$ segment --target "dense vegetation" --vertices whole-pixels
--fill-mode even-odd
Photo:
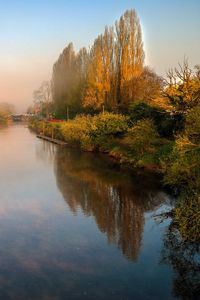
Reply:
[[[50,116],[68,121],[58,123],[33,120],[30,126],[39,132],[65,140],[71,145],[78,146],[87,151],[99,151],[108,153],[120,161],[135,167],[141,167],[164,172],[164,182],[171,187],[180,195],[180,200],[174,212],[174,219],[183,239],[195,241],[199,241],[200,233],[200,113],[200,67],[190,68],[187,59],[177,68],[169,70],[166,79],[160,77],[148,67],[144,65],[144,54],[140,22],[135,11],[131,10],[125,12],[113,27],[106,27],[104,33],[99,35],[90,49],[83,48],[76,54],[71,43],[65,48],[53,68],[52,83],[44,82],[38,90],[34,92],[34,108],[40,118]]]
[[[2,126],[6,125],[9,119],[9,116],[13,113],[14,109],[13,105],[5,102],[1,102],[3,103],[0,103],[0,126]]]
[[[1,112],[0,113],[0,126],[5,125],[7,122],[7,118],[5,114]]]

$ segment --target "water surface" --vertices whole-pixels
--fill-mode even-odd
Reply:
[[[88,153],[81,153],[74,149],[65,149],[38,139],[24,125],[17,125],[0,130],[0,299],[11,299],[15,300],[32,299],[116,299],[175,299],[173,292],[173,271],[170,265],[162,263],[161,252],[163,245],[163,238],[166,232],[169,221],[158,224],[152,216],[162,211],[169,210],[171,199],[162,189],[155,175],[147,174],[135,174],[122,169],[104,155],[99,155]]]

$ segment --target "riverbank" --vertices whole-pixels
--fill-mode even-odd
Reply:
[[[133,168],[143,168],[152,171],[163,173],[164,171],[162,164],[163,157],[169,152],[172,146],[173,142],[165,138],[161,138],[157,132],[152,120],[148,119],[138,121],[134,126],[129,117],[120,114],[108,113],[107,112],[94,116],[84,115],[78,116],[74,119],[66,122],[52,122],[32,120],[29,124],[29,127],[38,133],[67,142],[69,146],[78,147],[85,151],[105,153],[116,160],[121,164],[126,164]]]
[[[192,241],[199,242],[200,232],[200,219],[199,215],[200,207],[199,187],[200,183],[200,157],[198,144],[186,137],[186,132],[190,138],[193,133],[193,128],[190,124],[190,119],[192,120],[193,112],[187,115],[185,130],[182,134],[173,139],[168,139],[159,134],[156,126],[152,119],[148,118],[133,122],[130,117],[121,114],[107,113],[102,113],[94,116],[86,115],[79,115],[72,120],[60,122],[52,122],[33,120],[29,123],[29,127],[37,133],[41,133],[49,137],[58,139],[65,142],[70,146],[80,148],[84,151],[104,153],[116,160],[123,166],[127,166],[132,169],[144,169],[156,173],[162,174],[162,182],[170,187],[176,193],[177,199],[177,204],[174,211],[174,219],[176,226],[180,232],[183,239]]]

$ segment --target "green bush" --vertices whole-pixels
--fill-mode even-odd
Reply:
[[[200,105],[197,105],[197,106],[190,110],[187,115],[186,117],[186,121],[185,130],[187,136],[195,143],[200,143]]]
[[[197,195],[193,194],[194,195],[186,195],[180,199],[175,209],[174,218],[175,223],[178,228],[181,235],[184,241],[196,242],[200,243],[200,196],[198,193]]]
[[[134,123],[140,120],[148,118],[152,118],[154,113],[157,112],[158,109],[156,109],[144,102],[139,101],[131,104],[129,108],[129,113],[131,121]]]
[[[31,120],[30,120],[28,125],[30,129],[34,130],[37,134],[43,134],[46,136],[62,140],[63,138],[61,130],[61,123],[51,122],[45,121],[41,121],[36,118]]]
[[[109,148],[110,144],[113,139],[121,136],[127,132],[128,126],[128,117],[124,116],[120,114],[116,114],[105,112],[107,113],[102,113],[93,117],[93,125],[91,129],[90,136],[92,142],[95,146],[97,148],[101,147],[104,151],[108,148]]]
[[[85,149],[89,150],[93,150],[94,146],[91,144],[90,135],[93,126],[93,119],[92,117],[88,115],[86,116],[82,115],[75,117],[75,119],[64,122],[61,125],[61,130],[64,140],[71,144],[77,145]]]
[[[174,136],[174,133],[176,133],[180,131],[180,126],[182,129],[181,123],[182,125],[182,121],[178,115],[172,115],[168,112],[161,108],[154,106],[152,106],[144,102],[135,102],[129,107],[129,111],[130,119],[133,124],[140,120],[147,119],[147,118],[153,120],[154,123],[160,136],[169,138]]]
[[[181,190],[185,189],[192,191],[200,191],[200,146],[191,142],[187,136],[179,136],[176,140],[173,149],[172,153],[163,161],[163,166],[166,172],[164,182],[169,185],[173,186]]]
[[[128,118],[124,116],[118,114],[108,113],[103,113],[93,117],[88,115],[86,116],[82,115],[78,116],[74,119],[67,122],[64,122],[61,126],[62,135],[67,142],[78,145],[85,150],[98,150],[101,146],[101,150],[107,150],[112,139],[126,132],[128,127]]]
[[[158,140],[159,135],[158,134],[154,124],[152,120],[148,119],[144,119],[137,122],[134,126],[129,129],[127,134],[124,140],[124,143],[128,145],[130,149],[131,153],[137,156],[142,156],[145,152],[151,153],[155,151],[154,147]]]
[[[57,139],[62,140],[63,138],[62,133],[60,129],[61,127],[61,123],[47,122],[44,125],[44,134],[47,136]]]
[[[173,186],[177,189],[181,191],[185,190],[191,193],[195,192],[200,193],[200,105],[198,105],[187,112],[185,124],[185,129],[183,133],[176,138],[173,150],[169,156],[166,155],[163,160],[163,166],[166,171],[164,180],[168,185]]]
[[[161,144],[158,150],[156,156],[157,154],[157,159],[158,159],[160,163],[171,155],[171,153],[172,153],[175,142],[170,140],[164,139],[162,139],[160,140]]]
[[[98,115],[94,116],[94,121],[95,127],[93,127],[93,134],[100,135],[112,135],[117,136],[123,134],[127,131],[128,127],[128,117],[118,114],[111,113],[105,112],[107,113],[102,113]]]

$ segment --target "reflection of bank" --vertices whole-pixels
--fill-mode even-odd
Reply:
[[[57,145],[54,144],[43,140],[38,140],[38,143],[36,145],[36,156],[39,160],[44,161],[48,163],[50,163],[54,161],[55,154],[57,150]]]
[[[174,272],[173,291],[174,296],[180,299],[184,299],[199,300],[200,298],[200,244],[187,241],[184,241],[181,237],[180,233],[176,227],[176,224],[172,221],[164,237],[164,245],[162,253],[162,262],[172,266]]]
[[[72,212],[75,214],[80,207],[86,216],[93,215],[100,230],[106,234],[108,238],[108,242],[117,244],[127,258],[132,260],[136,260],[139,253],[144,225],[144,212],[148,210],[152,210],[165,200],[159,194],[155,183],[151,178],[135,177],[135,179],[129,174],[118,169],[119,168],[104,157],[95,156],[94,154],[82,153],[72,150],[68,150],[58,149],[55,158],[55,172],[57,184]]]

